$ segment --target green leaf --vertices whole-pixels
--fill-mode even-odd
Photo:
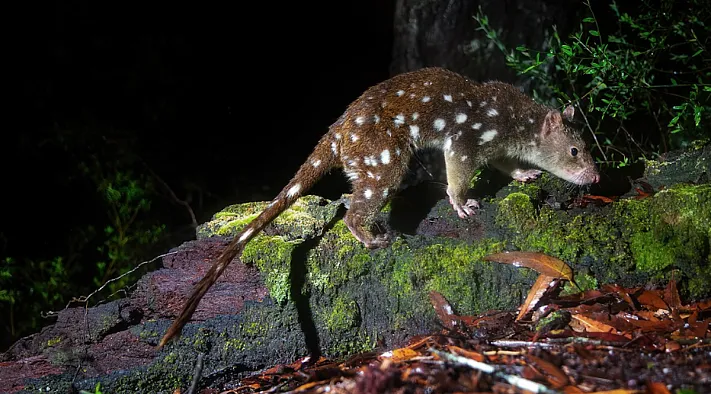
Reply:
[[[595,36],[599,36],[599,32],[595,30],[590,30],[589,33],[590,35]]]
[[[703,49],[699,49],[698,51],[694,53],[691,57],[695,57],[700,54],[704,51]]]
[[[572,56],[573,54],[572,48],[568,45],[564,45],[561,45],[561,51],[565,54],[569,56]]]
[[[698,127],[700,123],[701,118],[701,114],[703,110],[703,107],[697,105],[697,106],[694,107],[694,115],[695,123],[696,127]]]
[[[583,19],[583,22],[587,23],[591,23],[595,22],[594,18],[590,17],[587,17]]]

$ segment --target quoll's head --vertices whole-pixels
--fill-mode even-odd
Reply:
[[[538,163],[541,167],[555,175],[574,184],[581,185],[593,184],[599,182],[600,176],[588,148],[578,132],[571,124],[574,117],[574,106],[567,106],[562,113],[556,110],[549,111],[545,118],[540,131],[538,143],[541,155],[541,163]]]

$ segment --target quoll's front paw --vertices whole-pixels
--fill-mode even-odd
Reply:
[[[512,174],[513,179],[519,181],[523,182],[527,182],[535,179],[539,177],[542,173],[542,171],[534,169],[527,170],[515,170]]]
[[[465,218],[475,214],[475,209],[478,209],[480,206],[477,200],[472,199],[468,199],[465,203],[460,205],[455,202],[450,198],[450,203],[460,218]]]

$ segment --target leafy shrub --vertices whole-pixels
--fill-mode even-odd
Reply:
[[[507,64],[520,75],[528,78],[535,99],[555,97],[565,103],[574,102],[582,108],[585,123],[595,140],[593,153],[601,164],[623,166],[641,157],[652,158],[668,150],[686,146],[695,140],[706,138],[702,125],[709,120],[711,88],[711,58],[708,47],[711,30],[711,3],[706,0],[676,1],[670,0],[652,1],[624,3],[631,9],[625,10],[614,1],[596,3],[596,9],[589,2],[578,29],[566,38],[561,38],[555,26],[551,29],[545,50],[535,50],[521,46],[514,49],[507,48],[480,9],[475,18],[484,34],[505,54]]]

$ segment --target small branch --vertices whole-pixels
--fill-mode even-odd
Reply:
[[[195,368],[194,370],[193,379],[189,388],[186,392],[186,394],[194,394],[198,388],[198,383],[202,375],[202,371],[204,366],[204,359],[205,353],[200,352],[198,356]]]
[[[550,389],[543,385],[514,375],[510,375],[497,370],[494,366],[473,360],[472,359],[436,350],[431,348],[429,351],[447,361],[460,365],[469,367],[483,372],[504,380],[514,386],[533,393],[550,394],[561,394],[560,391]]]
[[[191,224],[193,228],[196,228],[198,224],[197,223],[196,217],[189,203],[185,201],[178,198],[173,191],[171,187],[156,174],[144,161],[143,163],[145,168],[150,172],[154,179],[160,183],[167,191],[174,202],[185,207],[189,214],[191,218]]]

